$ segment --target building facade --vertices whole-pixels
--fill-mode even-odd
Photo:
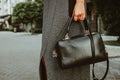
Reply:
[[[3,18],[7,16],[12,14],[13,10],[13,8],[17,3],[21,2],[25,2],[25,0],[0,0],[0,18]],[[2,19],[1,21],[3,21]]]
[[[36,0],[0,0],[0,25],[1,25],[3,21],[8,27],[6,28],[10,28],[9,27],[8,23],[10,22],[7,22],[9,18],[9,15],[10,17],[13,12],[13,9],[16,4],[22,2],[34,1],[33,2]],[[92,27],[91,26],[92,30],[93,31],[97,31],[97,24],[96,26],[97,19],[95,10],[93,9],[93,5],[91,1],[92,0],[86,0],[87,4],[86,7],[87,5],[86,9],[87,7],[87,18],[89,21],[89,23]]]
[[[0,16],[9,15],[11,15],[13,11],[14,6],[18,3],[21,2],[31,1],[29,0],[0,0]],[[34,0],[30,0],[32,1],[34,1]]]
[[[1,26],[5,24],[7,27],[8,29],[9,27],[9,23],[8,18],[9,20],[13,12],[13,9],[17,3],[31,1],[36,1],[34,0],[0,0],[0,28],[3,27]]]

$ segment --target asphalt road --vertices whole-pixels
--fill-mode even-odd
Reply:
[[[0,32],[0,80],[38,80],[38,75],[39,59],[41,43],[41,35],[32,35],[29,33],[20,33],[4,32]]]
[[[20,33],[4,32],[0,32],[0,80],[39,80],[38,70],[39,68],[39,58],[41,46],[41,34],[37,35],[32,35],[29,33]],[[120,80],[120,59],[119,57],[117,58],[110,58],[110,68],[109,73],[106,79],[107,80]],[[96,69],[95,70],[98,77],[102,76],[105,70],[106,65],[104,64],[106,63],[100,63],[96,65]],[[120,48],[113,47],[107,46],[107,49],[110,54],[109,56],[113,56],[112,57],[120,55],[119,54]],[[115,54],[116,53],[118,54]]]

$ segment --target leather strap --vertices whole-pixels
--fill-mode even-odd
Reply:
[[[105,62],[107,62],[107,66],[106,71],[104,75],[101,79],[98,79],[95,75],[94,70],[95,64],[93,64],[92,72],[93,80],[104,80],[106,78],[109,68],[109,59],[107,57],[107,61]]]
[[[91,29],[89,25],[88,24],[87,20],[86,18],[84,22],[83,20],[84,25],[88,28],[90,40],[91,42],[91,46],[92,56],[94,59],[95,55],[95,49],[94,42]],[[109,64],[108,53],[106,53],[107,60],[106,58],[107,66],[106,71],[104,75],[101,79],[96,78],[94,71],[94,69],[95,63],[93,63],[92,73],[93,79],[94,80],[104,80],[106,78],[109,68]],[[68,28],[67,33],[69,33],[71,25],[73,20],[73,15],[70,19],[70,21],[68,23]],[[80,22],[81,22],[81,21],[80,20]],[[83,26],[82,25],[82,27],[83,27]],[[101,35],[100,36],[101,38]]]
[[[104,75],[101,79],[96,78],[94,71],[95,63],[93,63],[92,76],[93,74],[93,80],[104,80],[106,78],[109,68],[109,64],[108,53],[106,53],[106,57],[107,57],[106,61],[107,65],[106,71]],[[88,28],[90,35],[91,42],[91,46],[93,58],[95,57],[95,49],[94,42],[91,29],[89,25],[88,24],[87,19],[85,19],[86,24]],[[100,36],[101,38],[101,35]]]

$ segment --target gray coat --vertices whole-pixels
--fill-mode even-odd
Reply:
[[[56,58],[53,58],[52,55],[55,45],[57,41],[63,39],[66,32],[66,28],[65,24],[67,21],[69,17],[68,14],[68,0],[44,0],[44,7],[43,24],[42,47],[40,57],[40,61],[43,55],[44,56],[46,67],[48,78],[48,80],[89,80],[90,78],[90,67],[89,65],[85,66],[81,66],[69,69],[62,70],[59,66]],[[70,32],[70,36],[74,36],[80,34],[80,30],[81,30],[80,28],[81,24],[77,24],[77,22],[76,22],[71,25],[75,27],[72,27]],[[40,66],[41,68],[41,65]]]

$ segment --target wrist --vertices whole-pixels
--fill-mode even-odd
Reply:
[[[84,0],[76,0],[76,3],[84,3]]]

